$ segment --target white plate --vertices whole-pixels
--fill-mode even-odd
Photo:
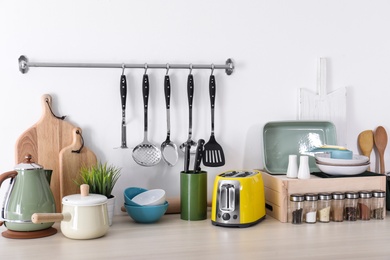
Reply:
[[[336,166],[320,164],[316,163],[317,166],[321,171],[330,175],[339,176],[356,175],[362,173],[366,171],[369,165],[369,163],[365,164],[366,165],[354,166]]]
[[[315,155],[316,160],[317,160],[322,163],[330,164],[335,165],[360,165],[368,162],[369,160],[369,158],[365,156],[361,155],[354,154],[352,159],[339,159],[329,158],[329,154],[327,154],[319,153]]]

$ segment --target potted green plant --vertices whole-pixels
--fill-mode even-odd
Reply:
[[[116,183],[120,176],[121,169],[113,165],[108,165],[107,162],[105,163],[98,162],[96,165],[88,166],[82,166],[80,169],[80,178],[75,181],[77,185],[88,184],[90,193],[105,195],[108,199],[107,205],[109,218],[109,225],[113,224],[112,223],[112,219],[114,211],[115,197],[112,193],[112,191]]]

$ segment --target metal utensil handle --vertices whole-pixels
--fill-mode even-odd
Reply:
[[[148,123],[148,108],[149,90],[149,81],[148,76],[149,75],[145,74],[143,76],[143,84],[142,88],[144,107],[144,137],[145,141],[147,139]]]
[[[164,79],[164,89],[166,105],[167,121],[167,138],[169,141],[170,133],[170,98],[171,92],[170,79],[169,75],[166,75]]]
[[[123,148],[127,147],[126,140],[126,109],[127,89],[127,84],[126,77],[125,75],[121,75],[120,84],[121,105],[122,107],[122,122],[121,127],[122,125],[122,131],[121,135],[122,139],[121,146]]]
[[[215,77],[214,75],[210,75],[209,82],[209,92],[210,96],[211,112],[211,135],[214,135],[214,110],[215,104],[216,90],[216,86]]]
[[[189,109],[189,138],[187,139],[191,139],[192,133],[192,108],[193,104],[194,86],[194,82],[193,75],[191,74],[188,75],[187,86],[188,101]]]

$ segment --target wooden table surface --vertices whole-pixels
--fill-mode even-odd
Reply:
[[[295,225],[288,223],[282,223],[268,216],[265,220],[254,226],[247,228],[229,228],[212,226],[210,219],[201,221],[182,221],[179,214],[170,214],[164,216],[159,222],[152,224],[137,224],[126,215],[115,216],[114,221],[108,232],[104,237],[91,240],[71,240],[61,234],[58,222],[53,226],[59,230],[56,235],[44,238],[20,240],[0,237],[0,259],[55,259],[199,259],[325,259],[390,259],[390,219],[389,215],[385,220],[376,220],[334,223],[336,222]],[[2,226],[0,232],[4,231],[6,227]]]

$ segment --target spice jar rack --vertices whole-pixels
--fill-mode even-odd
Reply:
[[[337,191],[361,191],[365,190],[370,191],[379,190],[386,191],[386,176],[382,174],[374,174],[373,176],[353,177],[327,178],[323,178],[311,175],[309,179],[305,180],[293,179],[288,178],[284,175],[273,175],[261,170],[264,186],[266,205],[266,209],[267,215],[279,220],[279,221],[284,223],[288,222],[288,210],[290,195],[295,194],[318,193],[322,192],[331,193]],[[385,217],[385,209],[382,216]],[[333,198],[331,203],[334,203]]]

